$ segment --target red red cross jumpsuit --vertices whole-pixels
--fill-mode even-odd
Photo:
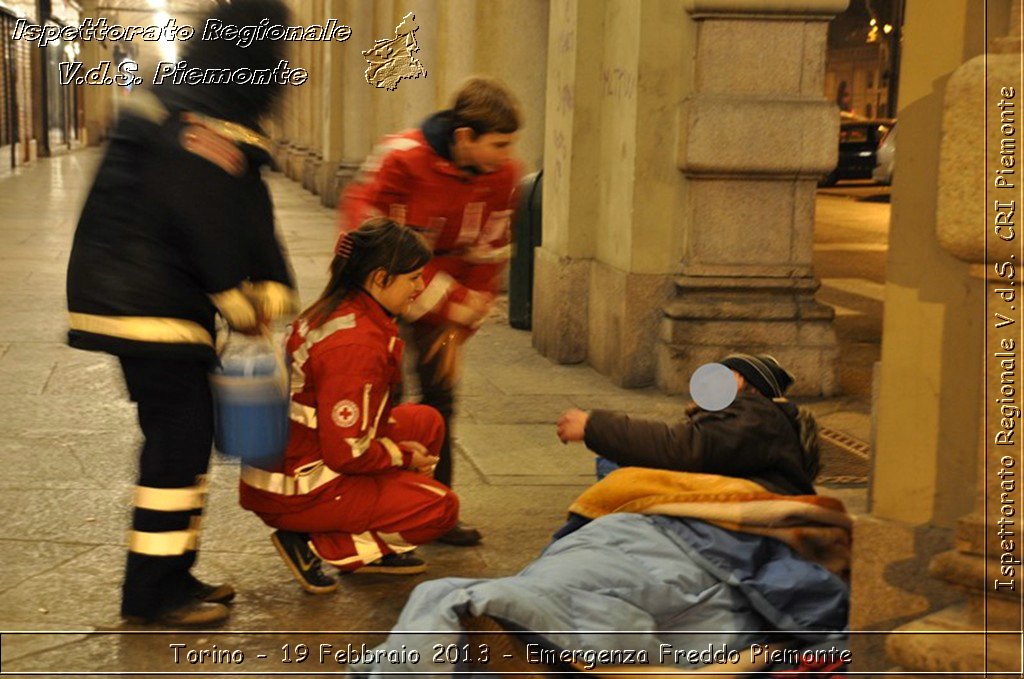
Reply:
[[[292,375],[291,431],[284,462],[279,469],[267,470],[243,465],[240,486],[241,505],[257,513],[270,527],[309,534],[315,554],[342,570],[353,570],[391,553],[400,553],[436,539],[454,526],[458,517],[458,498],[449,488],[425,475],[408,470],[412,452],[402,448],[401,441],[417,441],[437,456],[444,436],[444,423],[435,409],[420,405],[389,406],[391,391],[401,380],[402,341],[397,337],[397,324],[366,292],[357,291],[320,325],[311,329],[302,318],[294,323],[287,343]]]
[[[457,326],[472,331],[480,324],[467,300],[472,293],[495,294],[508,259],[513,193],[522,169],[517,161],[510,160],[493,173],[469,174],[435,151],[420,128],[388,136],[371,152],[353,181],[344,190],[340,204],[342,233],[354,230],[368,217],[383,216],[421,231],[432,248],[434,256],[424,269],[425,287],[402,317],[412,325],[410,335],[416,357],[423,402],[437,409],[445,419],[446,435],[435,477],[447,485],[452,485],[450,427],[454,412],[454,389],[435,380],[437,366],[425,356],[446,326]]]
[[[354,230],[368,218],[381,216],[420,230],[436,255],[425,267],[424,280],[426,287],[403,316],[410,321],[420,321],[434,325],[446,322],[467,325],[464,301],[470,290],[494,294],[498,291],[499,278],[507,263],[514,189],[522,171],[518,162],[512,159],[495,172],[469,175],[435,152],[427,142],[420,128],[386,137],[375,147],[343,194],[340,206],[342,233]]]

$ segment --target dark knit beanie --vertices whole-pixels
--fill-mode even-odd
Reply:
[[[775,358],[767,354],[755,355],[736,353],[726,357],[719,362],[742,375],[747,383],[769,398],[781,398],[794,381],[794,377],[780,365]]]

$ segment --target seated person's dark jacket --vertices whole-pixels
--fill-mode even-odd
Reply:
[[[741,392],[730,406],[720,411],[698,410],[689,417],[675,424],[630,417],[620,412],[597,410],[591,412],[585,431],[585,443],[590,450],[621,465],[722,475],[749,479],[762,485],[771,492],[793,495],[814,494],[812,470],[815,465],[802,444],[796,406],[786,400],[772,401],[758,393]]]

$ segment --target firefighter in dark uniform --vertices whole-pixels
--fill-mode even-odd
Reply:
[[[136,402],[143,437],[121,608],[126,620],[178,626],[215,624],[227,618],[234,591],[230,585],[208,585],[190,573],[197,556],[199,526],[213,434],[213,408],[208,372],[215,363],[215,316],[219,313],[233,329],[252,333],[271,319],[294,311],[293,275],[275,235],[271,200],[260,169],[270,162],[269,145],[259,131],[259,122],[282,92],[279,85],[158,86],[133,93],[122,112],[78,222],[68,268],[69,343],[74,347],[111,353],[119,358],[131,400]],[[258,41],[245,49],[227,41],[193,40],[184,57],[192,67],[271,68],[281,59],[281,43]],[[287,24],[288,12],[278,0],[250,0],[221,5],[214,15],[225,24],[252,25],[265,18],[272,24]]]

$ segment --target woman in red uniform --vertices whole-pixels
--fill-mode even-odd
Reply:
[[[331,266],[331,278],[321,297],[294,321],[287,344],[292,373],[291,432],[284,462],[273,471],[243,465],[241,477],[241,504],[276,529],[271,539],[301,586],[310,593],[326,593],[338,588],[337,580],[321,572],[321,559],[344,571],[410,574],[423,572],[427,566],[410,551],[450,531],[458,519],[458,496],[431,477],[444,436],[444,423],[437,411],[428,406],[407,404],[391,407],[391,393],[401,382],[402,343],[394,320],[423,288],[422,271],[431,254],[420,235],[387,219],[371,219],[341,240]]]

